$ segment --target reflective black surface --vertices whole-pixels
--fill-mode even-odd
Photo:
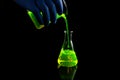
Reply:
[[[63,80],[74,80],[74,78],[76,74],[77,66],[72,66],[74,67],[60,67],[58,68],[59,72],[60,79]]]

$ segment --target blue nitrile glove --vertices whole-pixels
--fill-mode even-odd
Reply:
[[[49,23],[50,20],[51,22],[52,23],[56,23],[57,19],[56,17],[57,13],[60,14],[64,13],[63,12],[63,1],[61,0],[14,0],[15,2],[24,8],[32,12],[33,12],[40,24],[46,25],[46,27]],[[39,13],[42,12],[42,15]]]

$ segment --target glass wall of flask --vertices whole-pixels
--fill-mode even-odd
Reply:
[[[68,67],[72,67],[77,65],[78,61],[75,50],[74,49],[73,42],[72,41],[72,37],[73,31],[67,32],[69,31],[64,31],[64,40],[63,44],[61,48],[60,54],[59,54],[58,58],[57,62],[58,60],[58,64],[59,66]]]

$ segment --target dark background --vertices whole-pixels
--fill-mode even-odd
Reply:
[[[51,24],[47,27],[44,28],[40,30],[37,30],[27,14],[25,9],[22,8],[16,4],[12,1],[7,1],[7,2],[2,0],[2,8],[1,6],[2,11],[0,13],[0,18],[2,22],[0,22],[1,42],[1,53],[3,54],[3,58],[2,60],[4,64],[3,66],[5,69],[3,70],[5,70],[3,74],[12,74],[9,76],[4,78],[20,79],[18,78],[25,79],[39,79],[43,78],[45,80],[59,80],[59,77],[57,67],[57,60],[63,41],[64,34],[63,32],[65,29],[65,24],[63,20],[59,19],[56,24]],[[66,0],[68,7],[68,21],[70,30],[73,30],[73,42],[76,53],[77,56],[79,61],[78,66],[77,72],[76,73],[75,80],[83,80],[90,79],[94,80],[99,79],[105,76],[106,70],[103,74],[103,67],[101,57],[104,58],[102,55],[105,53],[101,52],[106,49],[105,47],[106,45],[102,47],[100,47],[103,43],[103,38],[101,38],[101,34],[105,31],[103,29],[101,33],[101,29],[103,28],[105,29],[103,25],[102,24],[106,23],[105,20],[107,17],[103,19],[103,11],[102,13],[101,8],[98,3],[97,1],[95,5],[92,1],[72,0]],[[102,72],[102,74],[99,73]]]

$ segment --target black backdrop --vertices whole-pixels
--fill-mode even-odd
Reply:
[[[10,1],[2,1],[2,5],[1,10],[2,8],[1,15],[1,21],[2,21],[0,26],[2,46],[2,54],[3,52],[5,58],[3,59],[5,66],[4,66],[6,69],[5,73],[13,75],[8,77],[10,78],[19,79],[19,78],[23,79],[35,79],[52,80],[59,80],[59,77],[57,69],[57,60],[61,46],[63,42],[64,33],[63,33],[65,26],[64,28],[65,25],[62,19],[58,20],[56,24],[51,24],[47,27],[44,28],[40,30],[36,30],[32,22],[28,16],[25,9],[22,8],[13,2],[9,0]],[[96,65],[91,61],[95,61],[92,59],[96,59],[97,58],[93,57],[94,54],[97,50],[95,42],[94,44],[92,43],[96,41],[92,37],[93,32],[97,32],[98,31],[93,31],[94,26],[100,26],[97,23],[95,13],[98,13],[95,11],[93,11],[91,4],[88,2],[76,0],[75,1],[71,0],[66,0],[68,7],[68,16],[69,28],[74,31],[73,36],[73,42],[75,50],[79,60],[78,67],[75,78],[75,80],[96,79],[97,74],[100,70],[96,69],[97,65]]]

